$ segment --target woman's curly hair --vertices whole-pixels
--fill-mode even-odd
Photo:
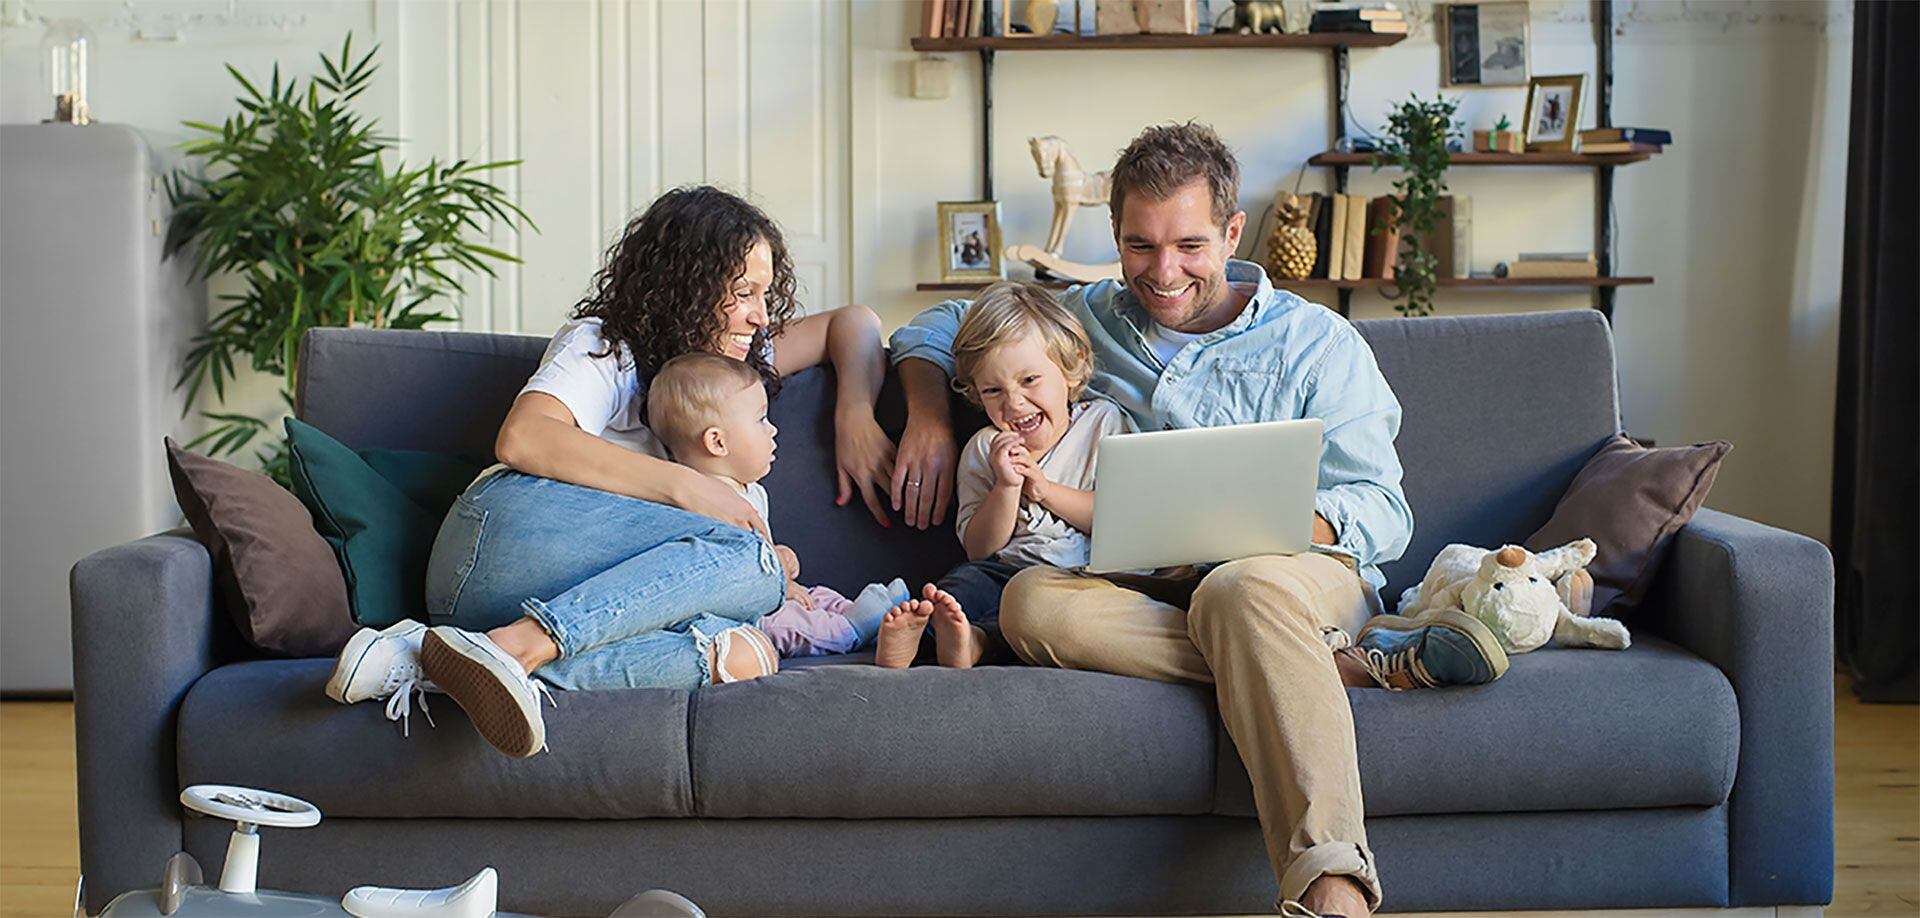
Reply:
[[[762,210],[733,194],[705,185],[676,188],[662,195],[627,226],[621,238],[608,249],[604,266],[594,277],[591,291],[574,309],[574,319],[598,318],[609,349],[607,356],[625,350],[643,375],[654,372],[675,356],[711,351],[726,329],[719,307],[731,298],[733,285],[744,273],[747,254],[762,240],[770,249],[774,277],[765,298],[769,326],[758,335],[746,361],[773,387],[778,379],[763,345],[767,336],[776,334],[797,310],[792,263],[780,229]]]

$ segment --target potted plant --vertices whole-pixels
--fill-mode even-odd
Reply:
[[[1393,165],[1403,171],[1393,185],[1395,193],[1391,231],[1398,233],[1398,256],[1395,261],[1394,284],[1382,290],[1390,299],[1401,300],[1394,308],[1403,315],[1430,315],[1437,282],[1437,259],[1428,248],[1428,238],[1442,214],[1442,200],[1447,190],[1444,177],[1450,158],[1449,145],[1461,136],[1453,117],[1459,102],[1437,94],[1432,101],[1422,101],[1416,94],[1391,109],[1387,133],[1374,160],[1374,170]]]
[[[1524,147],[1521,133],[1511,129],[1511,123],[1507,115],[1502,113],[1491,130],[1475,130],[1474,135],[1474,149],[1480,152],[1503,152],[1518,153],[1523,152]]]
[[[192,400],[210,382],[215,400],[223,403],[238,360],[280,379],[281,396],[290,409],[300,338],[311,327],[363,326],[408,329],[451,319],[442,309],[446,295],[463,289],[457,274],[466,269],[493,275],[491,263],[518,260],[478,241],[488,222],[532,221],[486,176],[515,162],[389,163],[396,139],[377,133],[377,124],[348,105],[372,83],[375,49],[354,60],[349,34],[336,60],[321,55],[322,70],[301,87],[298,78],[282,82],[277,66],[264,94],[230,65],[226,68],[243,89],[238,111],[220,124],[185,122],[203,137],[184,143],[184,151],[202,162],[204,176],[177,171],[165,181],[173,210],[165,246],[168,256],[197,243],[192,255],[194,276],[231,275],[242,284],[189,350],[180,382]],[[270,427],[268,420],[232,412],[208,411],[204,415],[214,426],[192,444],[208,443],[214,455],[237,453]],[[268,474],[286,483],[286,444],[278,436],[255,456]]]

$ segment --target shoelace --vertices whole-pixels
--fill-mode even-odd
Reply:
[[[557,701],[549,688],[544,681],[533,678],[530,674],[524,677],[529,686],[537,696],[544,699],[548,705],[557,709]],[[547,742],[543,739],[540,752],[551,752]]]
[[[431,727],[435,727],[424,696],[433,687],[420,668],[417,655],[407,658],[397,659],[389,668],[380,691],[387,697],[386,716],[389,721],[398,721],[402,723],[404,736],[410,736],[410,716],[412,708],[412,696],[418,693],[420,710]]]
[[[1433,681],[1421,665],[1414,653],[1415,648],[1410,647],[1397,651],[1390,655],[1376,648],[1364,648],[1360,660],[1370,676],[1382,687],[1392,691],[1403,691],[1406,687],[1393,684],[1390,677],[1395,672],[1407,672],[1417,684],[1433,685]]]

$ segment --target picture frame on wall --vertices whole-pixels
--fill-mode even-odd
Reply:
[[[1446,4],[1442,13],[1443,84],[1450,87],[1517,86],[1528,85],[1530,74],[1530,28],[1529,5],[1525,0],[1503,0],[1499,2]]]
[[[938,202],[938,215],[941,267],[940,278],[943,283],[988,283],[1004,279],[999,204],[993,201]]]
[[[1584,83],[1584,74],[1536,77],[1530,80],[1525,114],[1525,149],[1529,152],[1553,151],[1570,152],[1574,150],[1579,128],[1580,100]]]

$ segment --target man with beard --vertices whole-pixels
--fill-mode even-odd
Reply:
[[[1069,289],[1061,299],[1087,329],[1097,361],[1090,388],[1122,406],[1140,430],[1202,427],[1315,417],[1325,428],[1312,525],[1314,551],[1292,556],[1260,556],[1197,569],[1105,576],[1039,567],[1020,572],[1004,590],[1000,623],[1008,643],[1030,664],[1215,685],[1221,716],[1248,769],[1284,912],[1359,917],[1378,907],[1381,889],[1365,835],[1352,715],[1342,686],[1427,687],[1492,681],[1506,664],[1493,634],[1469,619],[1367,622],[1379,610],[1380,564],[1400,557],[1413,528],[1394,445],[1402,411],[1365,341],[1345,318],[1272,286],[1259,265],[1233,259],[1247,216],[1238,206],[1238,161],[1208,126],[1188,124],[1151,127],[1129,144],[1112,171],[1111,217],[1125,278]],[[895,506],[915,526],[940,525],[951,500],[955,447],[948,402],[952,339],[968,303],[949,300],[920,314],[890,341],[910,407],[891,492]]]

